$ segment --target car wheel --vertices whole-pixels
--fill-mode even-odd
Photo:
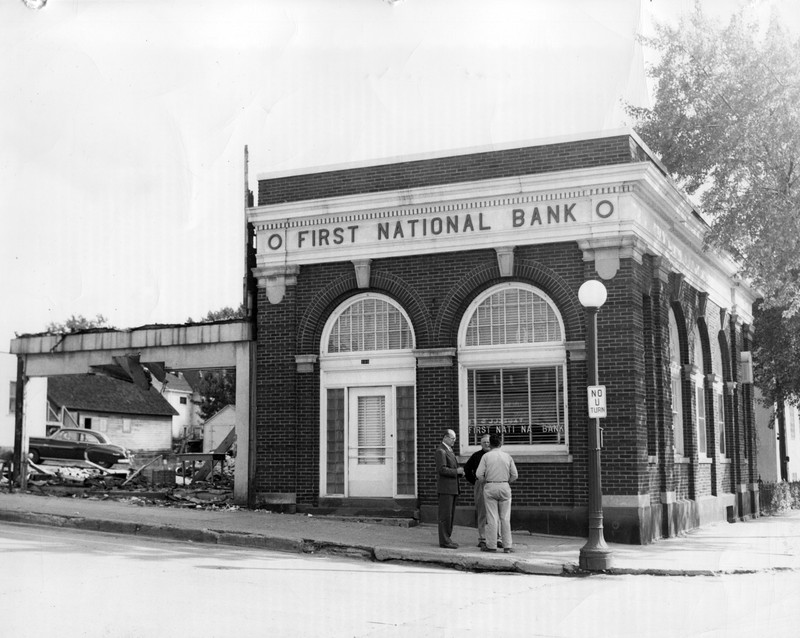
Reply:
[[[29,452],[29,457],[31,462],[35,464],[39,464],[41,459],[39,452],[35,449],[30,449]]]

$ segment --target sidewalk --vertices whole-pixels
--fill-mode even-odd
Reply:
[[[408,561],[476,571],[500,571],[550,575],[572,575],[580,573],[577,568],[579,552],[586,539],[514,532],[514,553],[485,553],[476,548],[477,536],[474,528],[459,527],[454,530],[453,540],[461,545],[456,551],[438,548],[436,525],[405,527],[369,522],[245,510],[224,511],[136,505],[129,502],[34,495],[18,493],[0,493],[0,521],[71,528],[201,543],[221,544],[300,553],[324,553],[380,561]],[[780,570],[800,570],[800,511],[793,511],[784,515],[731,524],[717,523],[676,538],[667,539],[645,546],[609,544],[613,554],[611,574],[712,575]]]

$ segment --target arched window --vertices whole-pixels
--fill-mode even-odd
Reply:
[[[677,321],[674,311],[670,308],[669,315],[669,329],[670,369],[672,397],[672,402],[671,406],[674,444],[674,452],[676,456],[684,457],[683,412],[683,402],[681,372],[680,341]]]
[[[695,370],[692,375],[692,382],[694,389],[695,397],[694,418],[698,448],[698,454],[701,459],[707,458],[707,436],[705,391],[704,374],[705,366],[700,328],[699,324],[695,324],[693,333]]]
[[[718,445],[720,456],[724,458],[727,456],[727,440],[725,410],[725,382],[729,379],[730,375],[726,368],[725,350],[727,349],[727,341],[723,332],[719,332],[717,347],[712,349],[712,367],[716,379],[713,386],[714,396],[715,421],[718,432]]]
[[[510,452],[568,452],[568,436],[565,333],[562,320],[554,303],[545,293],[531,286],[517,283],[510,283],[494,287],[477,297],[464,315],[459,333],[460,415],[460,431],[462,444],[467,452],[478,448],[481,435],[488,433],[502,433],[506,450]]]
[[[392,298],[375,293],[365,293],[351,297],[334,310],[322,331],[320,345],[320,495],[360,498],[408,497],[416,494],[416,358],[413,351],[415,342],[412,324],[407,314]]]
[[[409,322],[402,310],[385,298],[370,294],[355,297],[351,304],[343,309],[332,325],[325,341],[328,353],[347,353],[389,350],[409,350],[413,348],[413,337]]]

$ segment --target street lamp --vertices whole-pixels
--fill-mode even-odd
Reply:
[[[611,567],[611,551],[606,544],[603,533],[600,428],[599,418],[590,419],[588,430],[588,482],[589,486],[588,539],[585,545],[580,549],[579,568],[590,571],[603,571]],[[587,312],[587,360],[588,386],[594,386],[598,384],[597,312],[607,299],[606,287],[599,281],[591,280],[583,283],[578,292],[579,301]]]

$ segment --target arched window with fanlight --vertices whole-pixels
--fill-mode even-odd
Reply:
[[[540,289],[520,283],[509,283],[491,288],[476,298],[465,313],[459,330],[458,351],[460,383],[460,427],[461,441],[466,453],[478,448],[481,435],[487,433],[501,433],[506,451],[525,453],[566,453],[568,449],[568,429],[565,332],[562,319],[554,302]]]
[[[357,295],[348,299],[332,312],[322,332],[320,350],[321,394],[320,427],[320,495],[356,498],[391,497],[410,497],[416,494],[416,363],[413,327],[407,314],[397,302],[387,296],[370,292]]]

